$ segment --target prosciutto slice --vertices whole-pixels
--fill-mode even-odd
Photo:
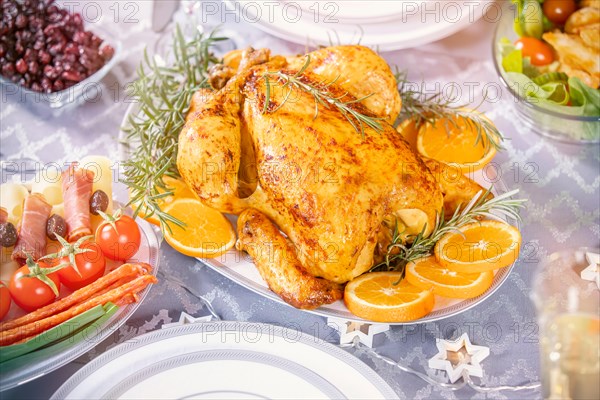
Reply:
[[[27,255],[31,255],[35,261],[46,254],[46,225],[52,209],[52,206],[46,202],[45,198],[40,193],[34,193],[25,198],[23,206],[23,212],[19,232],[19,236],[14,248],[12,255],[12,259],[23,265],[27,259]]]
[[[0,207],[0,224],[6,223],[8,220],[8,213],[6,209],[2,207]]]
[[[72,166],[62,173],[62,188],[63,194],[65,219],[67,227],[67,241],[72,242],[92,233],[91,228],[89,205],[89,201],[92,194],[92,189],[94,177],[94,172],[84,169],[79,169]]]

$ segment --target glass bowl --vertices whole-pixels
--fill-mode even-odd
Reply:
[[[493,40],[492,49],[495,68],[501,81],[506,87],[514,99],[514,104],[518,115],[523,123],[533,131],[542,136],[564,142],[583,144],[600,142],[600,116],[580,116],[561,113],[547,109],[535,103],[535,99],[526,99],[519,94],[515,84],[508,79],[502,66],[502,54],[498,44],[502,38],[506,38],[513,42],[520,37],[513,30],[513,24],[515,13],[514,6],[503,8],[502,17],[498,23]]]
[[[57,92],[49,93],[44,93],[36,92],[14,83],[0,75],[0,83],[2,94],[2,103],[13,102],[24,105],[37,112],[57,111],[68,106],[80,104],[88,99],[93,99],[97,97],[98,86],[103,78],[117,62],[121,54],[122,45],[119,39],[112,33],[95,25],[90,25],[85,28],[97,35],[114,48],[114,55],[103,67],[85,79],[69,88]]]

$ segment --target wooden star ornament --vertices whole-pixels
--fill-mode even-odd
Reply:
[[[208,322],[212,320],[212,315],[205,316],[201,317],[194,317],[190,315],[185,312],[181,312],[180,316],[178,321],[173,323],[163,324],[161,328],[163,329],[172,327],[176,326],[180,326],[189,324],[205,322]]]
[[[580,275],[582,279],[589,281],[595,282],[598,288],[600,289],[600,254],[588,252],[586,252],[586,259],[589,264],[585,269],[581,271]]]
[[[375,335],[387,331],[391,328],[388,324],[373,324],[350,321],[329,317],[326,324],[338,332],[340,336],[340,344],[348,344],[353,342],[356,336],[360,342],[369,347],[372,348]]]
[[[429,367],[446,371],[451,383],[455,382],[466,373],[470,376],[482,377],[484,373],[479,363],[489,356],[490,352],[488,347],[473,345],[470,341],[469,336],[465,333],[455,341],[436,339],[436,344],[439,351],[436,355],[429,360]]]

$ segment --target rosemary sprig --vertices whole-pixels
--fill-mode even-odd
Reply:
[[[486,152],[492,147],[499,151],[503,149],[502,143],[505,139],[501,133],[492,122],[477,110],[486,99],[487,94],[485,94],[480,104],[471,108],[467,108],[467,105],[456,105],[450,100],[446,100],[441,92],[428,95],[422,91],[414,88],[408,80],[406,72],[396,72],[396,79],[398,83],[398,88],[402,102],[402,109],[399,118],[399,122],[406,119],[413,118],[418,126],[424,123],[429,123],[433,125],[439,120],[443,119],[445,124],[452,124],[452,127],[458,129],[458,120],[462,120],[476,130],[477,136],[474,146],[478,145],[483,140]],[[448,132],[450,127],[446,126]]]
[[[372,116],[364,113],[354,106],[373,95],[372,94],[356,99],[344,101],[344,97],[348,96],[348,93],[338,96],[334,95],[329,89],[339,78],[339,76],[330,82],[326,83],[311,84],[303,81],[302,77],[310,62],[310,55],[306,55],[306,60],[301,69],[294,74],[289,74],[283,71],[268,71],[263,74],[263,78],[265,81],[265,101],[263,109],[263,113],[276,111],[284,105],[289,98],[294,89],[303,91],[312,95],[315,102],[314,120],[318,117],[319,106],[323,106],[327,108],[333,107],[337,108],[353,127],[354,129],[364,137],[365,125],[379,133],[383,132],[383,127],[381,123],[382,118]],[[273,110],[269,110],[271,99],[271,85],[270,76],[279,82],[282,86],[288,90],[284,97],[282,102]]]
[[[424,232],[425,228],[415,237],[411,244],[407,244],[403,239],[397,223],[394,230],[391,243],[387,248],[387,253],[384,261],[374,266],[371,270],[396,270],[404,273],[405,266],[410,262],[425,256],[430,255],[436,243],[446,234],[456,230],[469,223],[473,222],[482,217],[503,221],[500,217],[505,216],[520,220],[519,210],[524,206],[525,199],[511,199],[518,193],[518,189],[490,199],[487,198],[492,188],[485,191],[480,191],[473,198],[462,210],[458,208],[449,220],[444,220],[443,212],[437,215],[434,229],[430,235],[425,237]]]
[[[148,217],[156,215],[163,225],[169,226],[168,221],[183,227],[182,222],[161,210],[159,206],[159,200],[173,194],[172,188],[167,187],[163,180],[164,175],[176,178],[180,176],[176,166],[178,135],[184,124],[193,94],[201,88],[210,88],[207,77],[209,67],[218,61],[210,51],[215,42],[227,39],[215,36],[215,32],[206,35],[198,31],[191,40],[185,39],[178,25],[174,31],[172,47],[173,62],[166,66],[159,62],[156,57],[149,57],[146,51],[143,60],[138,69],[138,78],[130,88],[130,94],[139,102],[139,112],[128,116],[128,126],[123,128],[129,143],[136,143],[131,148],[129,158],[124,164],[124,177],[121,181],[130,188],[130,200],[128,205],[135,205],[135,215],[142,211]]]

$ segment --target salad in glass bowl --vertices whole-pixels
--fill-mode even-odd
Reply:
[[[498,26],[494,40],[495,65],[501,78],[518,102],[517,110],[526,123],[535,131],[543,135],[567,141],[580,142],[600,142],[600,37],[600,0],[512,0],[513,4],[511,11],[504,14]]]

